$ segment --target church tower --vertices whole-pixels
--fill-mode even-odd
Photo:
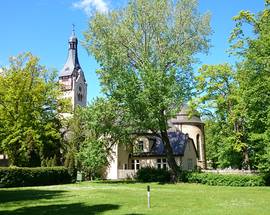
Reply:
[[[77,37],[75,35],[74,29],[73,29],[71,37],[69,39],[68,57],[64,66],[60,73],[59,80],[59,82],[62,86],[63,93],[64,98],[68,98],[71,100],[72,110],[73,111],[77,105],[84,106],[86,106],[87,102],[87,84],[85,78],[84,73],[79,63],[78,57],[78,53],[77,49],[78,43]]]

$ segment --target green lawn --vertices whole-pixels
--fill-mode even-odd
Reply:
[[[170,184],[162,185],[151,183],[151,208],[147,209],[147,197],[146,188],[147,184],[135,183],[116,183],[84,182],[79,184],[74,184],[53,186],[0,189],[0,215],[29,215],[33,214],[42,215],[71,215],[78,214],[82,215],[105,214],[124,214],[128,215],[151,214],[171,214],[175,215],[182,214],[191,215],[195,214],[200,215],[207,215],[211,214],[216,215],[220,214],[237,215],[270,215],[270,187],[213,187],[204,185],[188,184],[180,184],[174,185]]]

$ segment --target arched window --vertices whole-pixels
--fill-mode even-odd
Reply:
[[[200,134],[197,134],[196,139],[196,146],[198,155],[198,159],[201,160],[201,155],[200,150],[201,152],[200,141]]]
[[[83,98],[83,95],[79,93],[77,94],[78,98],[79,99],[77,100],[81,102]]]

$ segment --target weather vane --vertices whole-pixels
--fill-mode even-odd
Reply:
[[[72,24],[72,35],[75,36],[75,24]]]

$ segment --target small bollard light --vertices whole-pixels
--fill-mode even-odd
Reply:
[[[147,188],[147,192],[148,202],[148,208],[150,208],[150,186],[148,184]]]

